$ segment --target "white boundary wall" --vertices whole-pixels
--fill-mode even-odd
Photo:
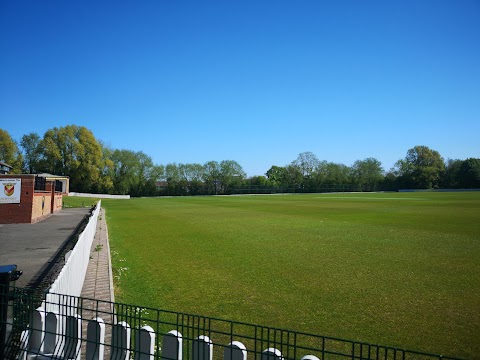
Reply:
[[[130,195],[116,195],[102,194],[82,193],[73,192],[69,192],[68,195],[69,196],[82,197],[93,198],[97,198],[116,199],[130,199]]]
[[[61,304],[60,294],[65,295],[80,296],[82,289],[89,261],[91,248],[96,230],[98,217],[101,205],[101,201],[99,201],[84,230],[80,235],[76,244],[57,278],[51,286],[47,295],[46,303],[52,305],[48,305],[46,311],[58,311],[58,309],[49,308],[55,304]]]

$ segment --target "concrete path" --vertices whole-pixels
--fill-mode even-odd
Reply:
[[[89,263],[82,290],[81,297],[86,298],[82,303],[83,308],[88,310],[82,312],[83,319],[92,319],[96,317],[102,318],[106,324],[112,324],[116,321],[113,316],[114,310],[112,303],[114,301],[113,280],[107,228],[105,214],[105,210],[101,208],[98,219],[96,233],[92,244]],[[105,337],[105,344],[111,344],[111,326],[106,326]],[[105,358],[109,358],[110,354],[110,347],[105,345]],[[87,321],[82,321],[83,333],[86,333]],[[85,354],[86,343],[82,342],[82,353]]]
[[[95,237],[92,244],[89,263],[85,279],[82,290],[81,296],[88,298],[113,302],[114,298],[111,266],[108,233],[105,216],[105,210],[101,208],[99,215]]]
[[[88,214],[90,209],[86,208],[71,208],[69,209],[63,209],[40,222],[33,224],[4,224],[0,225],[0,265],[8,265],[13,264],[17,265],[17,269],[23,271],[23,275],[16,282],[16,286],[21,287],[27,286],[35,282],[43,271],[49,264],[62,246],[74,232],[76,228],[84,217]]]

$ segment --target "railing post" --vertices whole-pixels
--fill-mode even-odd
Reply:
[[[224,355],[223,359],[226,360],[247,360],[247,351],[245,346],[242,342],[234,341],[230,343],[227,346],[224,351]]]
[[[88,322],[87,331],[86,359],[87,360],[104,360],[104,351],[105,329],[105,325],[104,320],[98,317],[93,319]]]
[[[213,344],[209,337],[205,335],[201,335],[193,341],[192,348],[192,360],[212,360],[213,354]]]
[[[111,359],[120,360],[125,360],[129,359],[130,353],[130,334],[131,330],[129,325],[123,321],[113,326],[112,333],[112,338]]]
[[[162,360],[182,360],[182,356],[183,340],[182,334],[175,330],[172,330],[163,336],[162,351]]]
[[[153,360],[154,355],[155,337],[155,333],[152,327],[147,325],[137,330],[135,345],[135,355],[134,360]]]
[[[0,266],[0,358],[2,358],[5,352],[5,345],[13,324],[13,318],[9,312],[10,291],[10,287],[14,285],[14,281],[18,279],[21,276],[22,272],[16,270],[18,265],[8,265],[4,266]]]

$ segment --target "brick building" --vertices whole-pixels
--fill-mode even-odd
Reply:
[[[24,174],[11,174],[13,175],[0,174],[0,224],[17,223],[35,223],[44,219],[54,213],[62,209],[63,194],[68,192],[68,177],[60,177],[65,181],[60,184],[58,180],[38,175]]]

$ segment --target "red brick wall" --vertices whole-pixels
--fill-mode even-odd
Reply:
[[[20,178],[22,182],[20,199],[20,203],[12,204],[0,204],[0,224],[17,223],[34,223],[42,220],[54,213],[62,209],[62,193],[55,193],[54,181],[47,181],[45,191],[34,191],[35,175],[0,175],[0,178]]]
[[[0,224],[15,223],[31,223],[32,210],[33,206],[34,182],[34,175],[0,175],[0,179],[5,179],[20,178],[22,182],[21,189],[20,203],[10,204],[0,204]],[[4,191],[1,188],[0,191]]]

